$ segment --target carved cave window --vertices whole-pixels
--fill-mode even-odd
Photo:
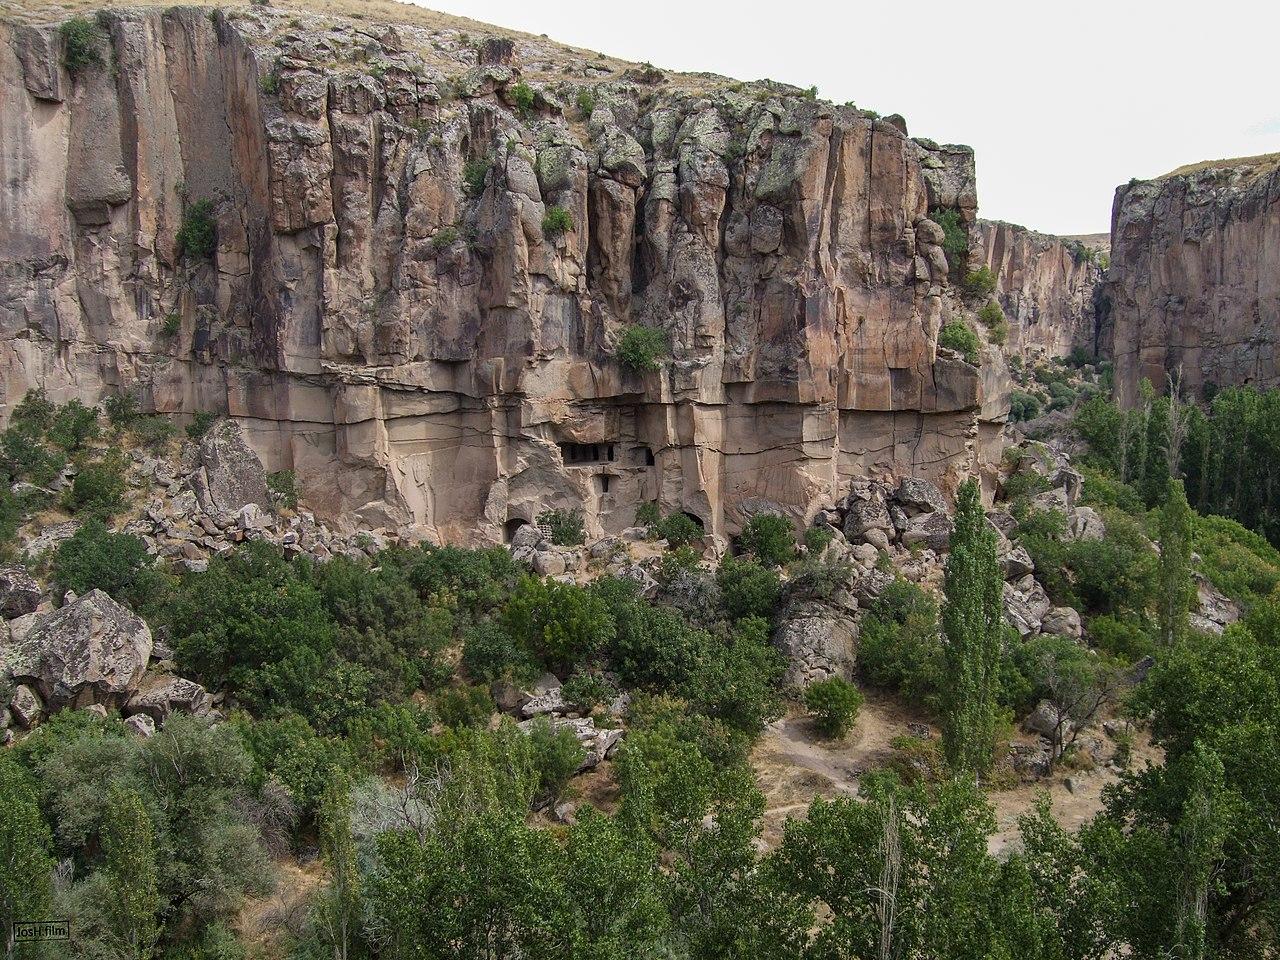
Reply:
[[[559,444],[564,464],[577,465],[608,462],[613,462],[615,458],[615,444],[611,443],[585,444],[569,443]]]

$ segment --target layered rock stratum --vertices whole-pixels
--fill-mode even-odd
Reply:
[[[997,282],[995,294],[1009,323],[1008,350],[1025,358],[1066,356],[1077,346],[1096,353],[1094,295],[1103,277],[1098,238],[1078,239],[1047,235],[1013,224],[997,221],[978,220],[976,233],[977,261],[991,270]]]
[[[1163,391],[1172,376],[1190,397],[1203,398],[1206,388],[1250,384],[1265,388],[1280,385],[1276,340],[1280,324],[1280,154],[1192,165],[1155,180],[1133,181],[1117,189],[1113,207],[1111,264],[1105,289],[1105,349],[1114,356],[1118,400],[1132,405],[1144,378]]]
[[[93,20],[100,62],[71,73],[56,23],[0,24],[0,359],[5,417],[30,387],[89,401],[129,389],[160,413],[230,415],[269,470],[292,469],[317,512],[444,539],[501,538],[545,508],[582,508],[591,533],[622,530],[644,500],[695,516],[711,534],[725,535],[760,508],[807,520],[853,476],[933,478],[944,488],[998,460],[1008,389],[999,352],[989,348],[979,369],[935,345],[940,326],[962,312],[931,210],[955,209],[968,230],[977,208],[972,151],[909,138],[903,122],[817,101],[795,87],[662,72],[435,15],[392,23],[255,7],[107,9]],[[672,353],[656,372],[631,371],[614,356],[621,335],[633,324],[662,329]],[[179,238],[205,208],[217,229],[209,256]]]

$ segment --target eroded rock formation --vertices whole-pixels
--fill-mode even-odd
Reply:
[[[582,507],[592,534],[628,527],[638,502],[656,499],[722,535],[764,506],[806,520],[852,476],[929,476],[947,489],[976,466],[997,461],[1008,385],[994,356],[979,370],[935,346],[937,331],[956,309],[932,208],[954,208],[971,225],[977,209],[971,150],[909,139],[901,123],[810,100],[795,89],[638,69],[530,37],[474,37],[454,27],[376,24],[248,9],[176,8],[108,11],[96,19],[102,64],[68,74],[56,25],[0,25],[0,369],[4,414],[34,385],[60,400],[134,390],[161,413],[221,412],[237,420],[268,470],[294,469],[309,503],[327,516],[353,516],[366,526],[413,527],[441,539],[499,538],[546,507]],[[672,356],[657,372],[628,371],[613,356],[622,331],[634,323],[664,330]],[[198,230],[205,210],[216,229],[206,256]]]
[[[1104,330],[1109,351],[1114,357],[1118,400],[1131,405],[1143,377],[1162,390],[1172,373],[1189,396],[1201,398],[1206,387],[1252,384],[1262,387],[1280,386],[1280,369],[1276,346],[1280,323],[1280,157],[1274,156],[1198,165],[1152,181],[1135,181],[1117,189],[1113,210],[1111,263],[1104,292],[1109,314]]]
[[[1009,223],[980,220],[976,231],[978,250],[976,260],[990,269],[998,281],[995,295],[1009,322],[1008,350],[1025,358],[1066,356],[1076,345],[1094,350],[1095,317],[1094,294],[1103,277],[1097,254],[1088,245],[1071,239],[1043,234]]]

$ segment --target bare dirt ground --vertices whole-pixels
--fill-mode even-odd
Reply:
[[[275,889],[264,898],[247,900],[237,917],[235,925],[242,941],[250,947],[250,956],[267,956],[280,955],[281,951],[271,949],[302,931],[313,892],[324,881],[325,873],[321,860],[317,857],[301,864],[291,856],[282,856],[275,859]]]
[[[769,848],[779,843],[787,817],[803,817],[808,804],[815,798],[857,794],[860,778],[865,772],[884,766],[893,754],[892,739],[912,732],[909,725],[919,727],[919,715],[893,697],[868,691],[854,730],[844,739],[835,743],[818,738],[801,710],[794,709],[767,729],[751,755],[759,784],[765,796],[764,839]],[[990,793],[998,826],[988,845],[994,854],[1011,849],[1018,843],[1017,819],[1033,809],[1038,794],[1046,791],[1052,800],[1055,818],[1069,830],[1077,829],[1101,809],[1103,788],[1118,781],[1120,774],[1105,762],[1086,772],[1060,769],[1047,779]],[[1136,737],[1132,762],[1138,766],[1159,756],[1144,732]],[[1114,744],[1103,737],[1105,750],[1114,751]]]

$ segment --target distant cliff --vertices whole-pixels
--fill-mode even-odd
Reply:
[[[1186,393],[1199,398],[1209,386],[1247,385],[1280,386],[1280,359],[1277,355],[1277,336],[1280,329],[1280,156],[1274,156],[1194,165],[1153,181],[1135,181],[1117,189],[1113,209],[1111,264],[1104,293],[1107,316],[1103,329],[1108,351],[1114,356],[1120,402],[1131,404],[1144,377],[1163,389],[1170,374],[1179,375]]]
[[[72,76],[57,25],[0,25],[0,402],[5,416],[30,386],[91,401],[128,388],[160,412],[225,412],[239,421],[269,470],[293,469],[316,508],[376,525],[414,526],[440,538],[499,537],[547,507],[582,508],[591,531],[622,529],[646,499],[694,516],[716,535],[732,531],[753,510],[769,507],[803,518],[832,500],[851,475],[922,475],[952,487],[968,470],[997,461],[1007,401],[1002,363],[992,350],[980,370],[935,345],[940,326],[960,313],[931,209],[954,209],[966,231],[977,217],[972,151],[910,140],[902,123],[815,101],[796,88],[663,73],[571,50],[551,41],[448,23],[386,24],[249,8],[110,9],[96,18],[87,62]],[[635,324],[660,329],[672,353],[657,371],[636,371],[617,361],[617,344]]]
[[[1094,294],[1102,278],[1102,263],[1105,256],[1096,243],[1042,234],[1009,223],[979,220],[977,234],[977,262],[993,271],[997,285],[995,295],[1009,321],[1008,351],[1024,357],[1035,355],[1064,357],[1077,345],[1093,351],[1095,320]]]

